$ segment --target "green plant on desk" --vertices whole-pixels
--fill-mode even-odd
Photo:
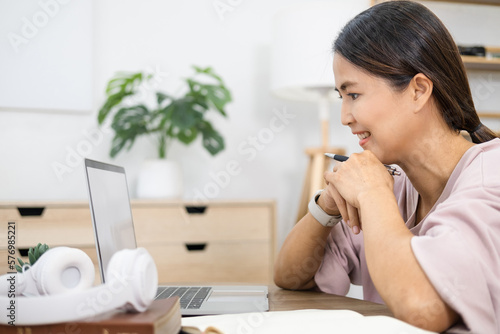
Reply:
[[[45,244],[38,243],[38,245],[34,247],[29,248],[28,255],[29,262],[27,263],[23,262],[22,259],[18,258],[19,265],[15,265],[17,272],[23,272],[24,267],[26,271],[29,267],[34,265],[37,260],[49,249],[49,246]]]
[[[119,73],[108,82],[106,90],[107,99],[99,111],[98,116],[98,123],[102,124],[107,117],[114,113],[111,126],[115,133],[110,154],[111,158],[115,156],[125,147],[130,150],[137,137],[148,134],[156,140],[158,156],[161,160],[166,158],[168,145],[173,141],[177,140],[187,145],[193,142],[201,134],[203,146],[211,155],[215,155],[224,149],[224,139],[206,117],[207,112],[211,110],[216,111],[226,118],[225,105],[232,100],[230,92],[226,87],[221,77],[216,74],[211,67],[203,68],[194,66],[195,76],[185,79],[188,88],[186,93],[179,97],[174,97],[163,92],[156,91],[156,106],[150,108],[142,101],[137,103],[131,97],[137,98],[140,93],[140,85],[153,77],[142,72],[136,73]]]

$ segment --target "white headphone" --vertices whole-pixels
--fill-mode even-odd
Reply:
[[[143,248],[121,250],[113,255],[109,262],[105,284],[91,288],[95,276],[93,263],[84,252],[78,249],[65,247],[50,248],[29,270],[19,274],[8,274],[0,277],[0,314],[0,324],[29,325],[38,325],[74,321],[99,315],[124,306],[128,311],[144,312],[154,299],[158,284],[158,275],[156,266],[150,254]]]

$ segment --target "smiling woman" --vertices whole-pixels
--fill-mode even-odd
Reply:
[[[357,16],[345,26],[334,43],[334,62],[335,86],[342,100],[341,120],[359,139],[363,152],[335,165],[333,171],[325,173],[326,188],[311,199],[308,213],[298,222],[285,241],[276,261],[274,282],[281,287],[291,289],[319,289],[327,293],[346,294],[350,283],[363,285],[365,299],[387,304],[396,317],[421,328],[437,331],[487,333],[500,332],[500,232],[500,179],[497,165],[500,160],[500,141],[491,130],[481,124],[474,106],[465,70],[456,45],[441,21],[423,5],[408,1],[388,1],[372,7]],[[402,170],[400,177],[394,178],[387,172],[384,164],[396,164]],[[473,142],[466,141],[460,133],[461,129],[469,132]]]

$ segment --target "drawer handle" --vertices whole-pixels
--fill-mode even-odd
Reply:
[[[189,214],[204,214],[206,210],[207,207],[205,206],[185,206],[186,210],[188,213]]]
[[[18,250],[21,257],[27,257],[29,252],[29,248],[20,248],[16,249]]]
[[[32,216],[42,216],[42,215],[44,211],[45,207],[18,207],[19,214],[23,217]]]
[[[207,243],[186,243],[185,246],[188,251],[204,251],[207,245]]]

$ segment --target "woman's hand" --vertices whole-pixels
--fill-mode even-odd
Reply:
[[[361,222],[358,209],[360,208],[360,198],[363,196],[376,196],[383,189],[393,189],[393,179],[387,171],[385,167],[371,151],[365,151],[358,154],[354,154],[346,161],[335,165],[332,172],[325,172],[324,177],[328,185],[327,189],[329,194],[334,200],[343,218],[352,229],[354,234],[358,234],[361,228]]]

